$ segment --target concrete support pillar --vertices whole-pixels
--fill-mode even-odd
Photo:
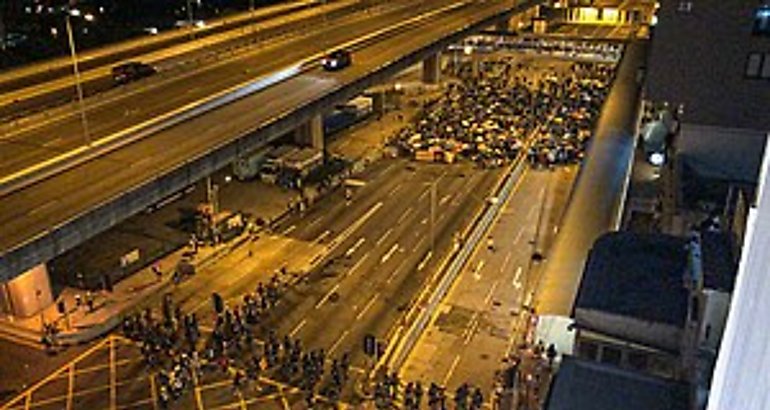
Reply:
[[[498,21],[495,25],[493,29],[497,32],[501,32],[506,33],[511,31],[512,27],[511,23],[511,19],[506,18],[506,19]]]
[[[323,126],[323,120],[322,115],[319,114],[314,116],[308,121],[298,127],[295,131],[295,142],[300,145],[304,146],[308,146],[316,149],[323,150],[325,146],[325,142]]]
[[[440,79],[440,60],[441,56],[439,52],[423,60],[423,82],[427,84],[435,84],[439,83]]]
[[[386,98],[384,90],[379,90],[371,94],[372,102],[372,110],[375,115],[380,115],[385,112],[386,104]]]
[[[0,298],[3,308],[6,312],[19,317],[29,317],[39,313],[54,302],[47,268],[45,264],[41,264],[31,269],[11,280],[1,285]]]

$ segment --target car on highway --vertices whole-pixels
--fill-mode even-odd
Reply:
[[[321,64],[323,68],[327,71],[336,71],[344,69],[352,64],[352,55],[350,51],[344,49],[340,49],[334,51],[330,53],[321,60]]]
[[[125,84],[136,80],[154,75],[157,71],[154,67],[148,64],[137,61],[133,61],[125,63],[112,67],[112,73],[113,81],[117,84]]]

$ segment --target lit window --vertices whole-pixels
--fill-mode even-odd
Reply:
[[[683,13],[688,13],[692,11],[692,1],[680,1],[679,4],[678,8],[678,12]]]
[[[751,78],[759,78],[763,63],[763,53],[750,53],[747,62],[745,72],[746,77]]]
[[[754,17],[754,21],[752,29],[752,33],[755,35],[759,35],[770,36],[770,6],[762,6],[755,11]]]

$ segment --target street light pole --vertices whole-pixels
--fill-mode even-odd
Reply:
[[[195,27],[193,23],[193,15],[192,2],[191,0],[187,0],[186,4],[188,20],[189,32],[190,38],[193,39],[194,37],[194,31]]]
[[[84,137],[86,145],[91,145],[91,141],[88,123],[86,114],[86,110],[77,58],[76,49],[72,27],[71,20],[71,10],[67,10],[65,17],[65,24],[68,40],[72,63],[79,108]]]
[[[437,194],[436,190],[438,181],[437,180],[431,183],[430,190],[430,234],[431,248],[431,252],[434,252],[435,248],[435,225],[436,203],[436,198]]]

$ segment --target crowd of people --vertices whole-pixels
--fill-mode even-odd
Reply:
[[[123,335],[137,342],[146,364],[155,370],[156,395],[160,408],[167,408],[198,384],[204,375],[216,373],[231,378],[233,394],[240,395],[249,387],[259,391],[269,388],[259,382],[261,376],[295,386],[303,392],[307,408],[324,408],[340,401],[343,389],[350,383],[351,354],[346,352],[337,357],[328,357],[324,349],[305,349],[299,339],[285,335],[280,339],[273,330],[267,330],[265,340],[258,340],[257,333],[266,331],[260,325],[268,313],[281,299],[286,287],[275,275],[268,283],[259,283],[254,292],[243,295],[242,302],[229,307],[220,294],[212,293],[212,308],[214,315],[214,324],[207,337],[203,337],[198,316],[194,313],[183,313],[180,304],[174,302],[170,294],[164,294],[159,310],[148,309],[125,317],[122,324]],[[401,382],[396,374],[381,368],[372,384],[373,390],[372,400],[377,408],[402,408],[408,410],[418,410],[426,405],[433,410],[447,410],[449,401],[454,402],[454,409],[479,410],[485,401],[480,389],[463,383],[453,394],[447,395],[445,387],[432,383],[425,390],[420,382]]]
[[[546,69],[535,73],[533,67],[509,57],[502,57],[479,62],[464,62],[457,70],[458,81],[450,82],[440,97],[426,103],[414,122],[400,131],[396,143],[404,154],[420,159],[449,162],[457,156],[469,159],[485,167],[502,165],[515,158],[526,148],[529,161],[534,165],[552,165],[572,163],[580,161],[612,79],[613,65],[596,63],[571,63],[566,70]],[[528,144],[534,133],[534,144]]]
[[[426,392],[420,382],[409,382],[402,386],[397,373],[388,374],[385,370],[378,375],[374,387],[374,405],[379,409],[402,408],[406,410],[420,410],[425,402],[430,410],[443,410],[448,408],[448,399],[445,387],[432,382]],[[467,383],[462,383],[455,391],[451,398],[454,403],[454,409],[461,410],[480,410],[484,404],[484,397],[480,388],[471,386]],[[427,393],[427,398],[423,401],[423,396]],[[395,406],[400,402],[401,406]]]

